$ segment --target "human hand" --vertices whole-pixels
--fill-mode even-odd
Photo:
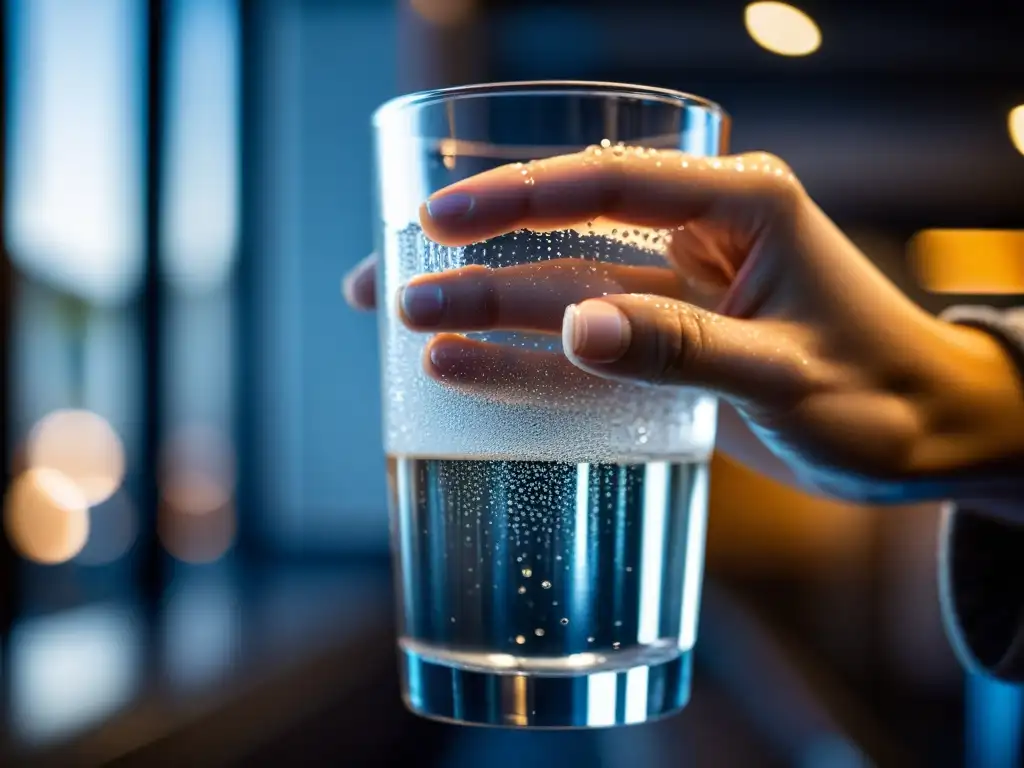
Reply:
[[[666,269],[605,264],[551,262],[492,270],[474,267],[418,277],[402,290],[402,319],[411,329],[434,332],[424,363],[429,374],[453,386],[482,390],[552,363],[548,356],[470,340],[455,332],[501,329],[562,333],[566,371],[666,386],[698,386],[718,393],[731,407],[724,409],[718,446],[755,468],[804,487],[853,500],[883,502],[989,494],[1000,484],[1019,485],[1019,471],[1005,468],[1024,457],[1024,396],[1014,368],[997,341],[983,332],[942,322],[922,311],[890,284],[812,201],[783,162],[763,153],[705,160],[677,152],[630,152],[569,155],[534,163],[529,186],[510,165],[466,179],[436,193],[420,212],[425,233],[440,244],[464,245],[520,229],[564,229],[596,220],[670,230]],[[368,260],[349,277],[346,293],[355,306],[372,305],[373,262]],[[588,280],[580,280],[580,265],[586,265]]]

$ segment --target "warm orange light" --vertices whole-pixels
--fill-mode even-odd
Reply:
[[[85,410],[67,410],[55,410],[43,418],[33,427],[27,439],[26,450],[26,462],[29,467],[55,470],[76,484],[89,505],[99,504],[109,498],[119,487],[124,477],[125,457],[122,442],[109,422],[98,414]]]
[[[4,507],[4,526],[12,546],[25,558],[43,564],[57,564],[70,560],[82,550],[89,536],[88,504],[77,483],[56,470],[45,468],[32,468],[16,478],[7,494]]]
[[[865,555],[872,520],[864,507],[811,495],[777,483],[716,452],[711,464],[707,553],[708,566],[711,570],[747,573],[792,571],[806,573],[807,569],[819,569],[835,573]]]
[[[1024,105],[1019,105],[1010,111],[1008,118],[1008,128],[1011,139],[1016,149],[1022,154],[1024,154]]]
[[[198,514],[192,514],[175,507],[165,499],[161,503],[158,513],[158,536],[165,549],[178,560],[192,564],[211,563],[223,557],[231,548],[234,542],[237,524],[235,507],[232,503]]]
[[[205,563],[220,559],[234,543],[236,523],[233,500],[236,477],[235,451],[228,437],[215,427],[199,424],[180,428],[164,448],[160,470],[161,503],[159,511],[158,532],[164,547],[177,559],[191,563]]]
[[[410,0],[410,6],[428,22],[441,26],[453,25],[465,21],[473,11],[475,5],[474,0]]]
[[[785,56],[805,56],[817,50],[821,44],[821,34],[817,25],[811,17],[793,6],[780,2],[753,2],[746,7],[744,19],[747,31],[756,43],[770,52]]]
[[[933,229],[917,233],[907,246],[910,263],[920,285],[927,290],[936,293],[974,294],[1024,294],[1024,231],[1008,230],[973,230]]]

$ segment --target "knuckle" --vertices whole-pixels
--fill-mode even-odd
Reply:
[[[743,155],[744,161],[748,164],[755,178],[754,193],[766,203],[779,210],[784,211],[796,206],[806,194],[803,187],[787,162],[776,155],[766,152],[754,152]]]
[[[676,383],[686,380],[689,371],[697,360],[706,353],[708,345],[708,335],[705,318],[702,313],[683,304],[673,306],[672,312],[666,313],[666,322],[655,336],[654,365],[652,369],[651,381],[655,384]]]
[[[495,276],[494,270],[482,265],[474,264],[461,268],[455,278],[448,286],[450,310],[456,315],[467,319],[472,326],[482,329],[494,329],[501,321],[501,286]]]

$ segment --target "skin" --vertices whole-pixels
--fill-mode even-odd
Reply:
[[[444,245],[463,245],[522,229],[586,228],[588,221],[669,230],[666,268],[642,268],[564,260],[499,269],[474,267],[418,277],[402,289],[402,321],[414,330],[433,334],[424,361],[425,372],[448,385],[471,390],[498,386],[503,369],[521,374],[557,368],[567,387],[584,376],[648,383],[654,386],[690,385],[706,388],[723,398],[717,447],[757,471],[803,489],[853,501],[883,503],[930,499],[970,500],[997,511],[1024,492],[1024,390],[1016,368],[999,342],[985,332],[944,322],[921,310],[891,284],[814,203],[782,160],[764,153],[701,160],[678,152],[628,149],[567,155],[521,166],[501,166],[438,191],[421,209],[421,223],[427,236]],[[458,332],[492,329],[527,330],[562,335],[564,356],[520,351],[466,339]],[[345,280],[345,295],[355,308],[372,309],[376,260],[371,255]]]

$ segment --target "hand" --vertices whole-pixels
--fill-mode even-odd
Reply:
[[[404,288],[401,303],[404,323],[416,330],[435,332],[425,364],[429,374],[456,387],[497,388],[509,367],[519,374],[550,362],[530,353],[469,340],[452,332],[502,328],[561,333],[568,366],[603,378],[705,387],[725,399],[718,446],[758,470],[785,481],[847,499],[880,502],[990,494],[1005,486],[1018,486],[1024,447],[1024,396],[1016,372],[999,343],[983,332],[942,322],[921,310],[900,293],[815,205],[783,162],[765,153],[704,160],[676,152],[566,155],[532,164],[530,184],[511,166],[494,169],[441,190],[420,210],[424,233],[441,244],[464,245],[520,229],[565,229],[594,220],[670,230],[666,269],[601,265],[583,281],[578,271],[594,262],[554,262],[492,270],[475,267],[419,277]],[[365,261],[350,277],[345,291],[355,306],[372,306],[373,262]]]

